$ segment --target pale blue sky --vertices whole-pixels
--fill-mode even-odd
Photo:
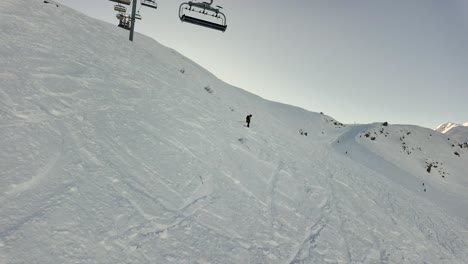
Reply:
[[[168,0],[157,0],[159,9],[140,8],[143,20],[136,23],[136,30],[147,35],[187,56],[227,82],[268,99],[298,106],[317,112],[324,112],[345,123],[366,123],[378,121],[387,121],[391,123],[412,124],[432,128],[446,121],[458,123],[468,122],[468,0],[292,0],[288,1],[268,0],[245,1],[241,0],[215,0],[214,4],[223,5],[229,28],[223,33],[179,22],[177,9],[182,1]],[[117,24],[113,7],[114,3],[107,0],[59,0],[63,3],[99,19]]]

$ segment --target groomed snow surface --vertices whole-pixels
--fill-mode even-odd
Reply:
[[[127,42],[128,32],[109,24],[92,19],[61,5],[46,4],[39,0],[1,0],[0,5],[0,227],[0,263],[350,263],[466,263],[468,256],[468,148],[443,134],[416,126],[384,125],[380,123],[365,125],[343,125],[329,116],[266,100],[225,83],[185,57],[147,37],[136,34],[134,43]],[[243,127],[246,114],[253,114],[251,128]],[[308,136],[299,134],[301,128]]]

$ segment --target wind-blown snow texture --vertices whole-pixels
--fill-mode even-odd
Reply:
[[[0,263],[350,263],[465,263],[468,258],[468,150],[444,135],[421,127],[377,124],[345,126],[328,116],[269,101],[224,83],[188,59],[144,36],[137,34],[134,43],[127,42],[128,33],[112,25],[89,18],[68,8],[31,0],[1,0],[0,5],[0,257]],[[251,129],[243,127],[245,115],[253,113]],[[307,136],[298,134],[300,129],[307,132]]]

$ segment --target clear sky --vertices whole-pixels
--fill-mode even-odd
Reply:
[[[157,10],[142,7],[140,12],[144,19],[136,23],[136,30],[179,52],[195,61],[226,82],[271,100],[296,105],[315,112],[323,112],[345,123],[367,123],[381,121],[403,124],[413,124],[431,128],[448,121],[459,123],[468,122],[468,1],[464,0],[290,0],[286,1],[270,0],[215,0],[213,4],[224,6],[228,27],[224,33],[179,22],[178,7],[184,1],[166,0],[156,0],[159,6]],[[114,3],[107,0],[58,0],[62,3],[102,20],[118,25],[113,8]]]

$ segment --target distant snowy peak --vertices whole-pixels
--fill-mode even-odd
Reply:
[[[438,126],[435,130],[442,133],[446,133],[453,128],[461,126],[468,126],[468,122],[467,122],[462,125],[450,122],[446,122],[448,123],[444,123]]]
[[[467,122],[462,125],[449,122],[439,125],[435,130],[454,138],[460,142],[468,142],[468,122]]]

